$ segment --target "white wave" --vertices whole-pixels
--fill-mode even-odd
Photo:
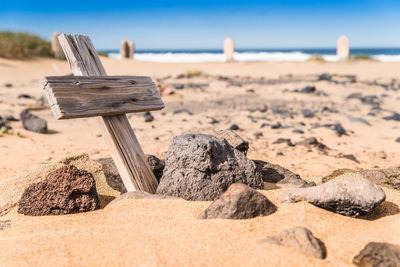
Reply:
[[[135,59],[140,61],[159,62],[224,62],[226,57],[222,54],[210,53],[176,53],[171,52],[167,53],[135,53]],[[234,61],[251,62],[300,62],[307,61],[312,55],[301,52],[234,52]],[[400,61],[400,55],[386,55],[382,54],[380,55],[376,55],[370,56],[376,60],[386,62],[393,62]],[[321,55],[325,61],[332,62],[337,61],[337,56],[324,54],[325,55]],[[119,53],[109,53],[108,56],[112,58],[120,59],[121,57]]]
[[[400,55],[389,55],[379,54],[381,55],[376,55],[372,56],[373,59],[384,62],[399,62],[400,60]]]

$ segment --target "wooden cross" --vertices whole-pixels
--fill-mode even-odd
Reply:
[[[141,147],[127,119],[126,113],[161,110],[164,106],[157,87],[150,77],[122,76],[107,76],[102,64],[89,37],[84,35],[61,34],[58,39],[75,76],[58,76],[47,77],[41,81],[46,96],[54,116],[58,119],[65,119],[100,116],[98,122],[101,128],[123,182],[128,192],[137,190],[155,193],[158,183],[149,165]]]

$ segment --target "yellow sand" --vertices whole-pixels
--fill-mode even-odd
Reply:
[[[188,202],[181,200],[124,200],[106,209],[82,214],[63,216],[29,217],[17,214],[15,208],[0,220],[11,220],[11,226],[0,230],[0,266],[122,266],[280,266],[341,266],[350,265],[353,257],[370,241],[384,241],[400,245],[400,191],[385,189],[387,200],[376,214],[368,219],[354,219],[335,214],[305,203],[279,204],[279,190],[262,191],[278,206],[278,211],[270,216],[244,220],[198,220],[197,215],[208,206],[209,202]],[[393,141],[400,136],[397,122],[368,118],[373,127],[350,123],[348,119],[332,113],[327,118],[341,123],[347,129],[355,132],[349,136],[338,137],[329,129],[321,128],[312,130],[304,136],[316,136],[332,149],[331,155],[324,155],[315,150],[308,152],[306,148],[270,144],[280,137],[290,138],[295,142],[302,139],[299,135],[292,133],[292,129],[272,130],[268,127],[260,128],[261,122],[253,123],[247,118],[248,113],[241,110],[229,111],[228,118],[222,117],[224,110],[211,110],[191,116],[184,114],[172,115],[172,111],[181,103],[189,105],[194,101],[203,102],[230,99],[247,94],[245,89],[254,89],[259,97],[267,99],[281,99],[291,101],[334,101],[357,107],[366,108],[355,102],[345,103],[344,99],[349,93],[378,94],[385,93],[392,97],[385,99],[385,107],[395,110],[399,107],[396,98],[398,93],[372,87],[333,85],[326,82],[318,82],[316,87],[330,94],[328,98],[282,92],[286,89],[302,88],[313,83],[302,83],[287,85],[246,86],[242,88],[221,86],[220,82],[214,81],[205,92],[193,90],[181,90],[172,95],[162,95],[166,104],[165,115],[161,111],[153,112],[155,119],[152,123],[145,123],[142,117],[132,116],[130,121],[146,153],[164,156],[173,135],[195,132],[211,133],[215,128],[224,128],[235,122],[244,130],[238,133],[250,142],[249,158],[261,159],[280,164],[308,179],[317,181],[323,176],[338,168],[366,168],[394,166],[398,164],[400,144]],[[0,137],[0,181],[4,181],[44,163],[60,158],[85,152],[93,159],[109,155],[94,119],[81,119],[56,121],[48,109],[34,112],[47,120],[52,133],[44,135],[25,131],[19,122],[11,123],[14,134]],[[367,80],[397,77],[400,63],[358,62],[342,63],[234,63],[230,64],[212,63],[149,63],[124,60],[102,59],[108,74],[135,75],[151,75],[158,78],[183,73],[189,70],[201,70],[208,74],[235,75],[274,78],[287,74],[313,74],[326,72],[357,75],[358,79]],[[22,107],[18,105],[17,94],[26,93],[39,97],[42,93],[37,81],[47,75],[70,74],[69,68],[65,62],[56,60],[12,61],[0,59],[0,115],[8,112],[17,116]],[[325,260],[312,259],[292,249],[258,242],[267,235],[273,235],[293,226],[305,226],[326,244],[328,256]],[[332,156],[340,152],[356,156],[360,163]],[[221,120],[221,124],[213,125],[208,123],[210,116]],[[253,134],[260,130],[264,135],[257,140]],[[12,83],[15,87],[5,88],[3,83]],[[19,130],[25,137],[20,139],[16,134]],[[276,152],[283,152],[284,156],[278,156]],[[316,118],[307,122],[319,122]]]

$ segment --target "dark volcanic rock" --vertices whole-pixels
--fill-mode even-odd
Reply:
[[[147,159],[147,161],[149,164],[158,182],[159,182],[163,174],[163,171],[165,167],[165,163],[164,160],[162,160],[153,155],[146,155]]]
[[[92,174],[84,170],[80,170],[72,165],[66,165],[48,174],[45,180],[38,183],[32,184],[26,188],[19,203],[18,213],[35,216],[50,215],[58,215],[85,212],[94,210],[99,208],[100,204],[96,189],[95,181]]]
[[[190,134],[174,137],[170,145],[165,160],[165,168],[157,190],[157,194],[161,194],[180,197],[189,200],[213,200],[224,192],[233,183],[240,182],[257,189],[263,189],[263,183],[261,175],[257,170],[255,164],[250,160],[241,152],[235,149],[224,139],[209,135],[197,134]]]
[[[302,114],[304,118],[313,118],[315,116],[315,112],[314,112],[311,110],[307,109],[303,109],[302,111],[301,109],[301,114]]]
[[[400,114],[398,113],[393,113],[393,114],[389,116],[383,117],[384,120],[389,120],[400,121]]]
[[[395,139],[395,143],[396,142],[400,143],[400,137],[399,137]]]
[[[328,81],[329,81],[333,78],[332,77],[329,73],[325,73],[318,75],[318,80],[323,81],[323,80]]]
[[[287,169],[279,165],[259,160],[253,160],[257,167],[257,170],[261,172],[263,181],[270,183],[275,183],[281,185],[288,185],[296,187],[302,187],[313,186],[316,184],[312,182],[310,183],[302,179],[299,175],[294,173]]]
[[[239,183],[231,184],[227,191],[221,195],[205,210],[199,215],[199,219],[213,219],[217,218],[224,219],[245,219],[268,215],[274,212],[276,208],[268,199],[267,197],[246,185]]]
[[[12,121],[15,122],[20,120],[16,118],[12,115],[5,115],[4,118],[6,121]]]
[[[22,98],[27,99],[33,99],[34,97],[30,95],[26,94],[20,94],[16,97],[20,99]]]
[[[154,118],[150,112],[145,112],[144,114],[145,122],[151,122],[155,119]]]
[[[42,133],[46,133],[47,131],[47,121],[37,116],[32,114],[29,110],[25,110],[20,113],[20,118],[22,122],[24,129],[35,132]]]
[[[353,264],[357,266],[364,267],[400,267],[400,247],[389,243],[370,242],[362,249],[358,255],[353,258]]]
[[[220,130],[215,132],[215,134],[217,137],[226,139],[231,146],[238,150],[242,152],[246,155],[249,148],[249,142],[245,140],[241,137],[235,132],[229,129],[225,129],[227,130]]]
[[[289,146],[294,146],[296,145],[292,143],[291,139],[283,138],[278,138],[277,140],[272,143],[273,144],[280,144],[284,143],[288,145]]]
[[[326,183],[317,186],[304,188],[290,189],[283,192],[281,198],[282,202],[291,202],[306,201],[317,206],[346,216],[355,217],[369,213],[372,210],[385,200],[385,193],[380,187],[371,182],[351,173],[347,173],[339,177]]]
[[[239,130],[239,126],[237,124],[233,124],[228,128],[231,130]]]
[[[317,148],[318,150],[323,151],[327,150],[328,148],[325,144],[321,143],[314,137],[309,137],[311,138],[307,138],[297,143],[299,145],[309,146],[313,146]]]
[[[326,248],[322,241],[321,241],[313,235],[311,231],[306,228],[302,227],[294,227],[296,228],[291,228],[284,231],[275,236],[267,237],[260,241],[265,242],[283,246],[291,247],[301,251],[302,252],[307,255],[315,258],[322,259],[326,258]]]
[[[316,91],[316,90],[315,86],[307,86],[300,90],[300,93],[308,93],[306,94],[311,93],[315,93]]]

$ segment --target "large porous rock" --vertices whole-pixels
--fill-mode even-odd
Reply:
[[[100,200],[100,206],[103,207],[115,198],[121,194],[119,191],[113,189],[108,182],[111,178],[109,176],[109,169],[98,162],[93,160],[86,154],[80,154],[64,158],[55,162],[40,165],[11,178],[0,181],[0,216],[7,214],[12,208],[16,207],[26,188],[32,184],[40,182],[45,180],[48,174],[63,166],[70,165],[74,165],[79,169],[88,171],[93,175],[96,182],[96,187]]]
[[[92,174],[84,170],[80,170],[72,165],[66,165],[48,174],[45,180],[31,185],[26,188],[19,203],[18,212],[25,215],[41,216],[44,215],[57,215],[77,213],[95,210],[100,207],[100,202],[97,194],[95,181]]]
[[[260,241],[278,245],[290,247],[294,248],[300,251],[309,256],[320,259],[324,259],[326,256],[326,248],[322,241],[317,238],[313,235],[311,231],[306,228],[302,227],[295,227],[283,231],[275,236],[269,236]]]
[[[287,169],[279,165],[259,160],[253,160],[257,167],[257,170],[261,172],[263,181],[267,183],[271,183],[275,184],[280,187],[302,187],[315,186],[315,182],[308,182],[302,179],[299,175],[294,173]]]
[[[392,244],[386,243],[370,242],[362,249],[358,255],[353,258],[353,264],[357,266],[364,267],[400,267],[400,247]]]
[[[46,133],[47,131],[47,121],[37,116],[32,114],[29,110],[25,110],[20,113],[20,118],[22,122],[24,129],[35,132],[40,133]]]
[[[267,197],[246,185],[240,183],[236,183],[231,185],[225,193],[224,193],[217,199],[205,210],[199,215],[199,218],[204,219],[213,219],[217,218],[226,219],[246,219],[255,217],[268,215],[274,212],[277,208],[268,199]]]
[[[165,161],[165,168],[156,192],[159,194],[169,195],[183,198],[187,200],[213,200],[223,193],[232,184],[238,182],[246,184],[255,189],[263,189],[263,183],[261,173],[257,171],[256,167],[253,161],[249,160],[243,153],[235,149],[224,139],[209,135],[197,134],[191,134],[174,137],[171,143],[168,150]]]
[[[291,202],[306,201],[317,206],[346,216],[355,217],[369,213],[376,207],[385,200],[385,194],[382,188],[358,175],[351,173],[347,173],[339,177],[318,186],[304,188],[288,189],[282,192],[281,198],[282,202]]]
[[[249,142],[245,140],[241,137],[234,131],[229,129],[223,129],[225,130],[221,130],[215,131],[215,136],[226,139],[229,144],[236,149],[242,152],[246,155],[249,148]]]

